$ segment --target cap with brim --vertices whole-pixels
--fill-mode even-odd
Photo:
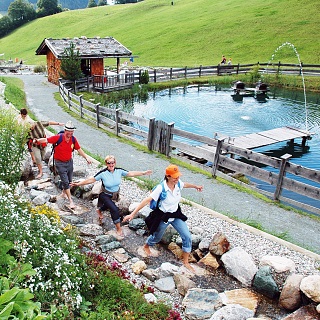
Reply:
[[[179,170],[178,166],[174,165],[169,165],[166,169],[166,175],[169,176],[174,177],[172,178],[177,178],[181,176],[181,172]]]
[[[65,125],[64,130],[67,131],[74,131],[76,129],[72,122],[70,121],[68,121]]]

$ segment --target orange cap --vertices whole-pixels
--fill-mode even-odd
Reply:
[[[177,177],[181,176],[181,172],[179,170],[178,166],[174,165],[169,165],[166,169],[166,175],[169,176],[173,177],[174,178],[179,178]]]

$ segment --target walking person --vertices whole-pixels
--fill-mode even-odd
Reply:
[[[151,256],[151,252],[150,248],[156,244],[159,243],[168,225],[171,224],[178,232],[182,239],[183,263],[190,271],[194,272],[193,268],[189,263],[189,257],[192,247],[192,241],[190,232],[186,223],[187,218],[181,211],[179,204],[181,197],[181,190],[184,188],[194,188],[198,191],[202,191],[204,187],[182,181],[180,180],[181,173],[176,165],[169,165],[165,171],[165,177],[163,182],[163,186],[160,184],[154,189],[148,197],[144,198],[131,214],[124,217],[123,222],[132,220],[138,211],[148,204],[153,200],[158,202],[157,208],[149,214],[152,219],[149,224],[149,228],[150,234],[144,246],[144,250],[148,256]],[[167,194],[163,200],[163,193]]]
[[[55,145],[54,150],[53,156],[56,169],[60,177],[62,185],[62,189],[61,197],[68,199],[70,205],[70,209],[74,209],[75,205],[72,199],[70,189],[70,183],[72,182],[73,174],[73,161],[72,154],[74,150],[77,150],[80,155],[86,160],[88,164],[91,164],[91,161],[81,148],[77,140],[73,135],[75,128],[72,122],[68,121],[65,125],[64,129],[64,133],[59,134],[46,138],[34,139],[34,143],[50,143]]]
[[[34,143],[33,141],[36,139],[44,138],[46,137],[45,128],[49,126],[50,125],[57,125],[62,126],[65,124],[53,121],[36,121],[31,127],[30,135],[32,142],[32,144],[31,149],[34,155],[35,161],[39,171],[37,177],[36,175],[36,179],[37,179],[41,178],[43,174],[42,161],[44,157],[46,149],[47,144],[45,143]]]
[[[76,182],[71,183],[71,186],[79,186],[88,184],[93,183],[97,181],[102,181],[103,191],[99,195],[97,209],[98,216],[101,224],[103,219],[102,211],[109,210],[114,224],[115,224],[116,230],[118,236],[123,237],[124,235],[121,226],[120,222],[121,222],[119,209],[115,203],[119,200],[119,195],[121,180],[122,177],[133,177],[146,175],[150,175],[152,172],[151,170],[141,171],[128,171],[124,169],[116,167],[116,160],[113,155],[109,155],[105,158],[106,168],[100,171],[94,176],[86,179],[82,181]]]
[[[29,129],[33,126],[35,122],[28,114],[28,112],[26,108],[22,108],[21,110],[20,108],[20,112],[16,119],[18,123],[19,124],[24,126]],[[32,140],[29,133],[27,140],[27,148],[30,154],[33,164],[34,165],[36,165],[36,160],[34,154],[32,150]]]

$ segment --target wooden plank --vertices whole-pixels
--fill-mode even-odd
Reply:
[[[266,136],[265,137],[280,141],[291,140],[291,139],[300,138],[307,136],[309,135],[305,132],[299,131],[292,128],[286,127],[281,127],[283,128],[278,128],[262,132],[258,133],[262,136]]]
[[[232,143],[236,146],[247,149],[251,149],[259,147],[273,144],[279,142],[279,140],[274,139],[270,137],[267,137],[263,135],[260,134],[262,133],[255,133],[251,134],[239,137],[235,137]]]

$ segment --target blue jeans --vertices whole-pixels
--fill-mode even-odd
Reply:
[[[102,211],[109,210],[114,224],[116,224],[120,222],[120,216],[119,209],[111,199],[111,196],[104,193],[100,193],[99,198],[102,202],[103,203],[101,207],[99,209]]]
[[[150,246],[153,246],[161,241],[161,239],[166,229],[169,225],[170,223],[179,234],[182,240],[182,251],[190,253],[192,248],[192,242],[191,235],[186,222],[176,217],[173,221],[166,223],[162,221],[160,223],[156,231],[151,235],[147,238],[146,244]]]
[[[62,188],[63,190],[70,189],[70,182],[72,182],[73,174],[73,159],[68,160],[70,161],[64,162],[58,160],[54,160],[54,163],[57,171],[60,177],[62,185]]]

